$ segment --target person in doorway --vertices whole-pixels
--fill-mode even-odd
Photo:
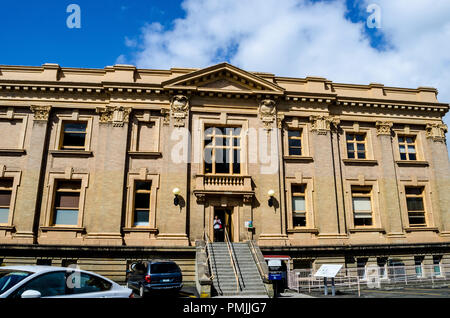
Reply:
[[[214,233],[214,240],[215,242],[219,242],[223,241],[222,235],[223,231],[223,226],[221,221],[218,217],[217,214],[214,219],[214,225],[213,223]]]

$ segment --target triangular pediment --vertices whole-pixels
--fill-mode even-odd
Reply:
[[[263,93],[282,94],[284,89],[277,85],[253,73],[248,72],[233,66],[227,63],[223,63],[193,72],[171,79],[161,84],[167,89],[186,89],[202,91],[229,91],[236,92],[241,91],[247,93]]]

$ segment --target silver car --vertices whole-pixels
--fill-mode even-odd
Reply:
[[[11,266],[7,267],[0,267],[0,298],[8,298],[12,299],[25,298],[132,298],[133,294],[132,290],[122,286],[106,278],[94,273],[73,268],[46,266]]]

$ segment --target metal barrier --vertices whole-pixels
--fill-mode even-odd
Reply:
[[[357,290],[360,297],[361,288],[401,287],[414,284],[419,285],[430,285],[435,286],[439,284],[450,284],[450,264],[441,264],[439,265],[387,266],[367,265],[369,266],[358,268],[342,268],[337,275],[335,279],[335,287],[344,290]],[[300,292],[311,292],[315,290],[320,290],[324,288],[323,278],[314,276],[315,271],[310,269],[288,271],[288,288]]]

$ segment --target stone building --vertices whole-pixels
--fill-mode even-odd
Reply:
[[[450,263],[450,174],[443,119],[450,105],[437,101],[437,89],[426,87],[412,89],[388,87],[381,84],[357,85],[336,83],[320,77],[288,78],[266,73],[251,72],[224,63],[203,69],[148,70],[126,65],[117,65],[99,69],[63,68],[55,64],[45,64],[40,67],[0,66],[0,261],[3,265],[22,263],[66,265],[76,262],[82,267],[122,280],[129,260],[151,257],[175,258],[182,266],[189,280],[193,277],[196,239],[214,239],[213,220],[217,214],[233,242],[255,240],[265,254],[291,255],[295,267],[317,266],[324,262],[342,263],[349,267],[370,263],[379,264],[394,259],[413,265],[418,259],[428,264]]]

